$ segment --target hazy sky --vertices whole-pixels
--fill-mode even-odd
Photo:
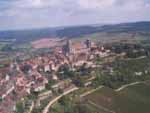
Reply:
[[[59,26],[68,25],[89,24],[93,24],[97,23],[101,24],[108,23],[113,23],[137,21],[146,21],[150,20],[150,0],[0,0],[0,30],[9,29],[17,29],[47,27]]]

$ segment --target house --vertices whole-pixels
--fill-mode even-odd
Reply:
[[[45,85],[43,84],[39,84],[41,85],[35,85],[34,90],[35,92],[39,92],[45,89]]]
[[[140,76],[144,73],[142,72],[135,72],[135,75]]]
[[[44,71],[46,72],[50,72],[50,65],[48,64],[44,66]]]
[[[50,90],[48,91],[47,91],[37,96],[40,97],[47,97],[52,95],[52,91]]]

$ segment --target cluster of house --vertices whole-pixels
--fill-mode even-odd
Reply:
[[[76,69],[76,67],[81,66],[86,63],[88,67],[89,66],[93,66],[93,68],[95,64],[92,62],[95,57],[100,56],[98,57],[103,57],[107,56],[110,52],[109,50],[105,50],[105,48],[103,47],[97,47],[97,45],[89,40],[87,40],[84,42],[79,42],[73,43],[69,40],[67,40],[66,44],[62,47],[55,47],[53,53],[49,54],[39,55],[31,59],[27,60],[24,61],[20,63],[15,62],[10,62],[8,66],[0,69],[0,113],[12,113],[15,109],[16,102],[25,96],[29,95],[32,91],[37,92],[39,92],[45,89],[46,84],[48,84],[48,81],[51,80],[57,81],[57,85],[52,86],[55,89],[59,89],[57,88],[62,87],[61,82],[55,72],[57,72],[61,66],[65,64],[69,65],[71,69]]]

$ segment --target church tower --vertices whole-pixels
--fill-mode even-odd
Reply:
[[[73,53],[74,53],[72,46],[72,41],[71,40],[67,40],[65,47],[65,54],[67,55]]]
[[[86,48],[91,48],[91,42],[88,38],[85,42]]]

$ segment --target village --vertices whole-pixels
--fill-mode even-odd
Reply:
[[[42,92],[48,88],[46,87],[51,87],[45,95],[55,95],[56,92],[60,92],[59,93],[63,92],[72,85],[74,85],[72,81],[69,77],[63,77],[63,73],[64,73],[62,69],[65,67],[69,70],[75,71],[77,69],[84,65],[87,68],[94,68],[100,65],[98,65],[94,62],[96,58],[101,57],[103,58],[108,56],[111,55],[111,51],[103,46],[97,46],[96,43],[92,42],[89,40],[83,41],[85,42],[72,43],[72,41],[71,40],[67,40],[65,45],[58,47],[53,48],[53,53],[35,56],[34,58],[20,62],[14,61],[7,64],[8,66],[4,68],[1,68],[0,73],[1,71],[0,82],[0,100],[1,98],[0,107],[0,113],[14,113],[16,109],[16,103],[21,100],[25,97],[29,95],[32,95],[36,93]],[[85,86],[90,84],[90,82],[86,82]],[[44,98],[44,96],[38,96]],[[59,76],[58,74],[59,71]]]
[[[150,113],[150,30],[150,0],[0,0],[0,113]]]

